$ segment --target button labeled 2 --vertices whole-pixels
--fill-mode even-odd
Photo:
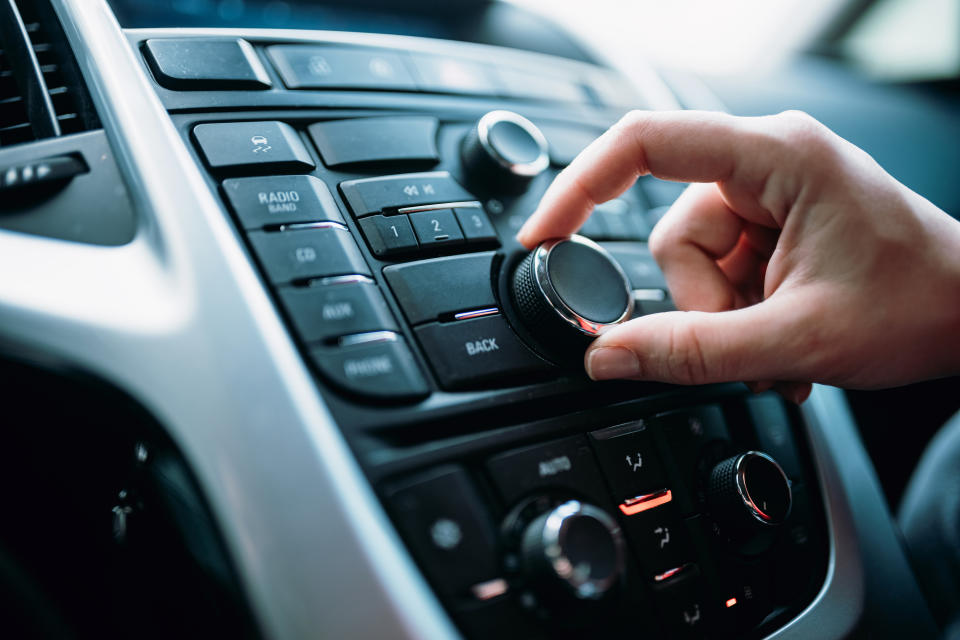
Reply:
[[[456,245],[465,243],[464,236],[451,209],[440,209],[413,213],[409,217],[421,246],[426,247],[432,247],[442,245]]]

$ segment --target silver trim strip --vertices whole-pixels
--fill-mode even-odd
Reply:
[[[331,228],[348,231],[348,229],[344,224],[331,221],[320,221],[316,222],[293,223],[280,225],[279,232],[312,229],[324,229]]]
[[[667,299],[666,291],[659,289],[634,289],[631,294],[633,301],[663,301]]]
[[[344,336],[339,339],[339,345],[342,347],[356,346],[355,345],[385,342],[395,342],[399,340],[398,334],[390,331],[379,331],[357,334],[353,334]]]
[[[358,637],[453,638],[458,634],[408,554],[320,398],[315,385],[223,211],[152,88],[140,62],[104,0],[52,0],[81,67],[140,216],[138,235],[129,246],[97,248],[0,232],[0,272],[17,276],[0,279],[0,324],[5,341],[92,372],[125,389],[155,415],[184,452],[210,504],[264,637],[281,640]]]
[[[374,283],[375,281],[370,277],[362,275],[344,275],[342,276],[331,276],[322,278],[317,281],[320,285],[334,285],[360,283]]]
[[[400,208],[396,211],[400,214],[413,213],[423,211],[427,211],[451,208],[482,208],[481,202],[475,201],[462,201],[460,202],[452,202],[413,206]]]

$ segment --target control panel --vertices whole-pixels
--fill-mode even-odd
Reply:
[[[468,638],[574,636],[603,632],[649,637],[761,637],[786,623],[812,600],[826,573],[828,550],[820,493],[799,417],[773,395],[752,396],[738,384],[689,389],[634,383],[592,383],[582,372],[582,356],[591,339],[611,325],[674,308],[664,279],[646,245],[650,230],[683,187],[645,177],[619,198],[599,206],[578,233],[526,250],[513,238],[556,174],[631,105],[643,104],[611,70],[566,60],[547,65],[541,55],[509,64],[486,62],[476,46],[454,56],[411,50],[258,39],[154,37],[130,34],[175,123],[218,196],[317,381],[317,386],[416,561],[459,628]]]

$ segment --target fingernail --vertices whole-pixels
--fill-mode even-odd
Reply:
[[[633,377],[640,373],[639,360],[632,351],[623,347],[600,347],[593,350],[588,354],[586,362],[586,370],[591,379],[596,380]]]

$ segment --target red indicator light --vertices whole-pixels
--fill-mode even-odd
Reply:
[[[732,607],[737,604],[737,599],[735,598],[731,598],[726,601],[726,607],[728,608]]]
[[[640,496],[626,500],[618,506],[624,515],[630,516],[662,505],[672,501],[672,490],[665,489],[657,492]]]

